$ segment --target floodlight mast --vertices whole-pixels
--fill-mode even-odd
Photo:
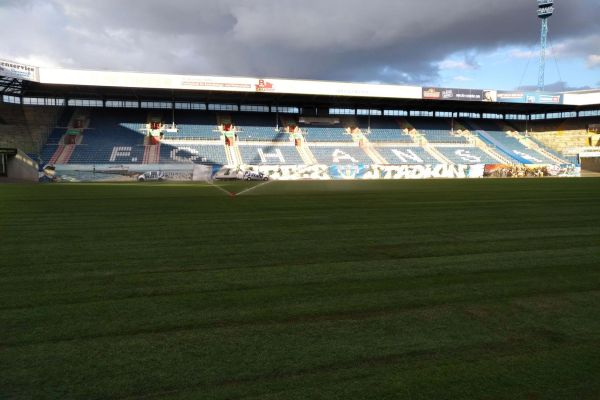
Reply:
[[[539,67],[538,84],[538,91],[543,91],[545,86],[545,69],[547,45],[548,29],[548,21],[554,12],[554,0],[537,0],[538,7],[537,12],[538,18],[541,18],[541,32],[540,55]]]

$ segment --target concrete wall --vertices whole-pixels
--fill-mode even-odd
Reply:
[[[600,157],[584,157],[586,158],[581,158],[581,167],[582,171],[589,172],[599,172],[600,174]]]
[[[37,154],[45,143],[48,135],[55,123],[56,119],[63,109],[59,107],[31,106],[26,106],[0,103],[0,147],[9,148],[18,148],[30,154]]]
[[[25,153],[18,151],[15,156],[9,156],[7,167],[8,177],[0,177],[0,184],[4,181],[8,182],[21,181],[39,182],[38,164],[29,158]]]

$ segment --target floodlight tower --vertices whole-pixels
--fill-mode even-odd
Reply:
[[[548,27],[548,21],[554,12],[554,0],[537,0],[538,7],[537,14],[541,21],[541,35],[540,58],[539,66],[538,87],[538,91],[543,91],[545,84],[545,66],[547,45]]]

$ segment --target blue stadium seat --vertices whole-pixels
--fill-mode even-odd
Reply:
[[[217,140],[222,136],[217,127],[217,118],[216,114],[212,112],[179,110],[176,113],[176,124],[179,132],[164,132],[164,139],[178,139]]]
[[[234,126],[239,129],[237,133],[239,141],[261,141],[282,142],[289,141],[289,134],[284,132],[281,130],[276,130],[277,122],[274,115],[270,114],[254,113],[241,113],[232,115],[233,122]]]
[[[285,164],[292,165],[302,165],[304,163],[299,153],[293,145],[284,146],[280,145],[266,146],[243,144],[239,144],[239,149],[245,164],[254,165],[281,165]]]
[[[431,143],[434,144],[438,143],[457,144],[468,143],[468,140],[464,137],[456,135],[452,133],[452,126],[450,120],[434,118],[412,118],[407,121]]]
[[[373,160],[360,148],[355,146],[310,146],[310,149],[317,160],[320,164],[335,165],[362,164],[372,164]]]
[[[121,145],[117,144],[113,145],[109,141],[102,144],[82,144],[76,146],[69,160],[69,164],[138,164],[143,162],[145,147],[142,145]]]
[[[302,128],[306,133],[305,138],[307,142],[352,142],[353,140],[351,135],[347,133],[343,127],[339,126],[334,127],[330,126],[303,125]]]
[[[223,144],[205,145],[179,144],[177,145],[161,144],[160,153],[160,164],[212,164],[227,165],[227,156],[225,152],[225,147]]]
[[[496,164],[501,163],[501,161],[492,157],[477,147],[436,147],[437,150],[454,164]]]
[[[467,122],[464,124],[472,128],[472,133],[476,134],[485,142],[492,147],[495,148],[505,155],[515,160],[516,162],[524,164],[555,164],[555,161],[551,160],[534,150],[528,148],[517,139],[508,135],[496,124],[492,121],[487,121],[483,120],[470,124]]]
[[[411,146],[413,147],[376,147],[376,149],[381,156],[383,156],[390,165],[403,164],[416,164],[420,165],[427,164],[439,164],[439,161],[428,153],[421,147]]]
[[[396,119],[392,118],[378,117],[372,117],[369,124],[369,118],[362,117],[358,119],[358,126],[366,136],[368,140],[374,143],[412,143],[413,141],[412,137],[402,131]]]
[[[41,160],[44,165],[48,163],[49,162],[59,146],[56,144],[46,144],[43,148],[41,152],[40,157]]]

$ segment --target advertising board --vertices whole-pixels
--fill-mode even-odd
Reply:
[[[37,67],[31,66],[24,64],[6,60],[0,59],[0,76],[2,76],[19,79],[31,81],[39,81],[39,70]]]
[[[448,88],[424,87],[422,93],[422,98],[429,100],[465,101],[496,102],[497,100],[497,91],[493,90],[467,89]]]
[[[497,101],[505,103],[537,104],[562,104],[563,100],[563,95],[559,93],[530,92],[521,91],[497,91]]]

